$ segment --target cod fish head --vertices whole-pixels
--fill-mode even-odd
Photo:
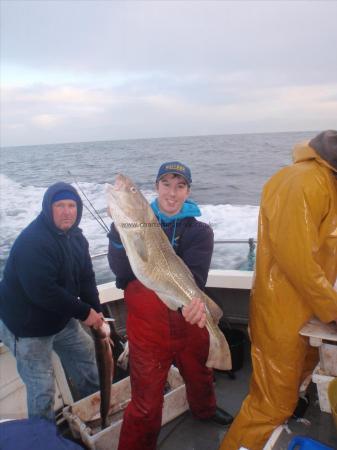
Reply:
[[[153,213],[146,199],[130,178],[122,174],[117,174],[114,185],[106,184],[106,191],[108,206],[108,213],[116,224],[122,224],[135,225],[153,221]]]

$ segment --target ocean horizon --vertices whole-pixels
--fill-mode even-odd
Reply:
[[[123,173],[131,177],[150,202],[155,196],[155,177],[161,162],[177,160],[183,162],[191,168],[192,180],[191,198],[199,204],[202,212],[201,220],[212,225],[216,240],[256,238],[259,199],[263,185],[272,174],[292,161],[292,148],[297,142],[312,138],[317,131],[216,135],[103,141],[0,147],[0,220],[0,277],[12,245],[17,235],[40,213],[43,194],[48,186],[58,181],[65,181],[82,190],[109,227],[112,220],[107,217],[104,183],[113,183],[116,173]],[[212,267],[226,269],[242,267],[247,259],[248,244],[232,244],[228,245],[216,245],[212,261]],[[104,231],[85,209],[80,226],[89,242],[91,255],[107,252],[108,240]],[[105,257],[94,262],[97,281],[101,283],[114,279]],[[80,191],[83,201],[87,202]]]

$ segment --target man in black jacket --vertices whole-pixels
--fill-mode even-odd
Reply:
[[[23,230],[14,243],[7,261],[3,279],[0,284],[0,338],[16,358],[18,371],[27,389],[28,414],[30,418],[41,417],[54,420],[54,400],[55,392],[52,359],[52,350],[56,351],[68,376],[72,379],[80,397],[86,396],[99,389],[99,385],[94,346],[92,340],[79,324],[79,320],[89,327],[99,327],[102,322],[102,314],[87,241],[78,225],[81,219],[83,206],[81,199],[76,190],[69,184],[60,182],[48,187],[43,199],[42,210],[38,217]]]

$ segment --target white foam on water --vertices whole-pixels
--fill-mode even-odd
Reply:
[[[200,207],[202,214],[200,220],[204,221],[210,224],[214,232],[215,240],[234,239],[241,239],[256,238],[258,207],[249,205],[241,206],[232,205],[226,204],[228,205],[201,205]]]
[[[247,261],[249,251],[248,238],[256,239],[259,207],[248,205],[228,205],[201,205],[202,217],[199,219],[210,224],[213,230],[214,234],[215,245],[212,260],[211,267],[225,269],[237,269],[244,265]],[[244,240],[248,242],[242,244],[231,243],[219,244],[215,243],[224,240]]]
[[[24,185],[16,182],[4,175],[0,174],[0,238],[1,258],[5,255],[7,256],[11,245],[20,231],[24,228],[38,215],[41,210],[42,198],[45,191],[45,188]]]
[[[1,261],[3,262],[7,259],[11,246],[18,235],[41,211],[42,199],[47,188],[25,185],[16,182],[4,175],[0,174],[0,218],[1,222],[0,229],[0,237]],[[228,205],[199,205],[202,212],[201,220],[211,225],[214,232],[215,240],[232,239],[241,239],[256,238],[258,206],[239,206],[226,204]],[[237,267],[245,261],[248,253],[248,244],[220,244],[215,246],[212,267],[227,269]],[[88,211],[84,208],[80,226],[89,242],[91,255],[107,252],[108,242],[106,233]],[[111,219],[107,214],[105,190],[105,185],[84,182],[80,182],[80,187],[110,229]],[[97,271],[110,274],[107,260],[104,256],[99,262],[95,262],[95,269],[98,281],[102,278]],[[143,192],[148,201],[152,201],[156,196],[155,191],[148,190]],[[77,186],[73,184],[81,196],[84,203],[92,209]]]

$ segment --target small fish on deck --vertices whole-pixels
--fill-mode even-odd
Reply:
[[[112,343],[110,336],[110,326],[104,321],[102,325],[97,329],[93,328],[91,329],[94,339],[97,365],[98,369],[100,386],[100,410],[102,429],[106,428],[109,425],[107,420],[110,407],[110,403],[111,387],[113,376],[114,367],[113,356],[111,347]]]

